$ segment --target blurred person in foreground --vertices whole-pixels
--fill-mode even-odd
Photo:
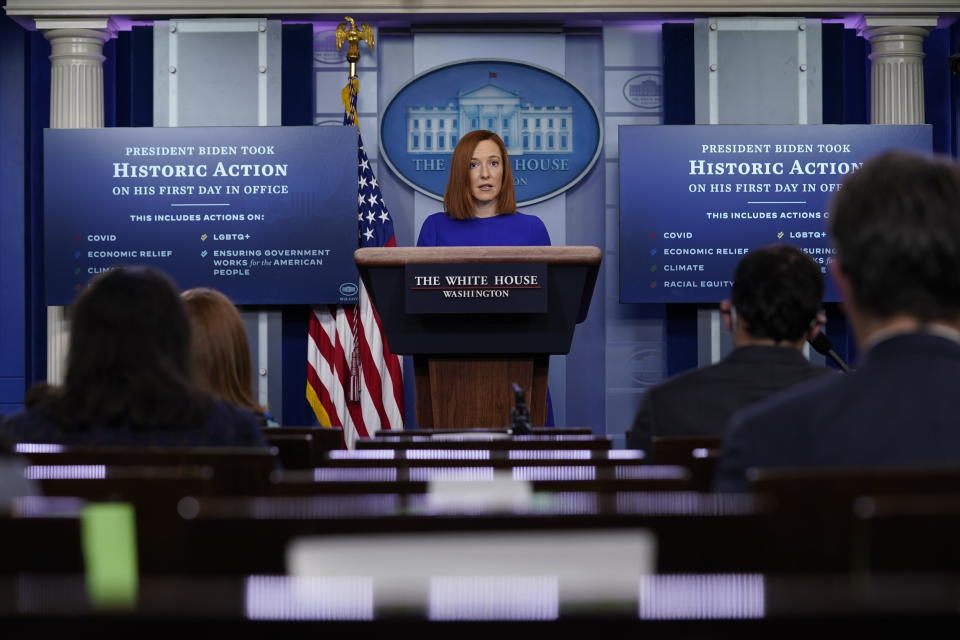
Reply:
[[[842,189],[833,197],[829,230],[837,253],[829,268],[842,296],[861,356],[855,373],[831,378],[752,407],[733,417],[727,436],[716,488],[726,491],[748,490],[746,469],[777,467],[842,467],[939,466],[960,464],[960,395],[955,391],[960,374],[960,168],[950,158],[893,150],[872,158],[844,180]]]
[[[70,310],[72,327],[63,386],[41,385],[30,390],[25,399],[26,408],[8,417],[0,428],[6,437],[19,441],[83,445],[173,446],[266,445],[254,414],[223,402],[193,385],[190,370],[190,328],[185,309],[171,280],[156,268],[116,267],[96,276],[78,296]]]
[[[252,395],[253,379],[250,351],[246,331],[239,313],[234,304],[221,292],[207,288],[195,288],[182,292],[181,297],[185,305],[191,328],[191,358],[194,380],[201,389],[232,405],[244,408],[255,414],[261,426],[278,426],[263,406],[255,402]]]
[[[798,248],[787,245],[775,245],[752,250],[737,264],[730,299],[720,304],[725,328],[732,333],[734,349],[721,362],[679,375],[649,389],[645,394],[627,441],[628,447],[650,451],[652,436],[723,436],[729,419],[736,411],[795,385],[831,373],[831,369],[811,364],[801,352],[808,338],[814,337],[823,323],[821,309],[824,286],[820,267]]]

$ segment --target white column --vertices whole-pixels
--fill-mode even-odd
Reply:
[[[109,21],[105,19],[36,19],[36,25],[51,43],[51,89],[50,128],[102,128],[104,123],[103,56],[103,44],[111,35]],[[69,339],[69,324],[65,307],[48,307],[47,320],[47,382],[58,385],[63,382]]]
[[[861,35],[870,41],[872,68],[871,123],[876,124],[924,124],[923,40],[937,24],[937,16],[865,16],[860,29]]]

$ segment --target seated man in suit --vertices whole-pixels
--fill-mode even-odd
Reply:
[[[755,250],[746,255],[737,266],[730,300],[721,304],[725,325],[733,334],[734,350],[719,363],[677,376],[647,390],[627,441],[628,447],[648,450],[652,436],[723,435],[728,420],[734,412],[791,386],[830,373],[829,369],[811,364],[801,353],[805,341],[819,330],[822,317],[820,311],[824,286],[820,268],[802,250],[786,245],[776,245]]]
[[[837,254],[829,269],[846,304],[849,320],[862,354],[857,372],[820,381],[747,409],[732,418],[716,487],[725,491],[747,490],[746,470],[753,467],[822,467],[924,465],[957,465],[960,461],[960,396],[956,386],[960,376],[960,167],[947,159],[899,151],[878,155],[846,179],[831,206],[830,230]]]

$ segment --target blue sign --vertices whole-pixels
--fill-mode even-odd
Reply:
[[[408,184],[424,194],[442,200],[448,177],[451,153],[462,135],[477,129],[493,130],[505,141],[511,161],[519,206],[546,200],[570,188],[589,172],[599,156],[602,142],[602,127],[599,113],[585,94],[564,78],[546,69],[519,62],[496,60],[472,60],[434,68],[413,78],[392,97],[381,117],[380,142],[383,157],[395,173]]]
[[[834,253],[828,236],[829,198],[839,188],[844,176],[858,169],[866,159],[886,149],[901,148],[929,152],[932,148],[932,133],[929,125],[894,126],[890,125],[708,125],[700,126],[621,126],[619,132],[620,164],[620,301],[625,303],[676,302],[717,302],[728,297],[736,264],[751,249],[775,243],[791,243],[810,255],[825,273]],[[839,300],[835,286],[828,277],[824,300]]]
[[[238,304],[302,304],[356,302],[357,275],[352,255],[357,246],[357,133],[353,127],[220,127],[208,128],[47,129],[44,140],[44,230],[45,300],[48,305],[68,305],[92,276],[118,264],[152,265],[170,274],[181,288],[204,286],[220,290]]]

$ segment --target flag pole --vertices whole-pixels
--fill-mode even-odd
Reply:
[[[359,82],[357,66],[360,56],[360,41],[365,42],[371,50],[375,48],[373,28],[367,23],[357,24],[351,16],[345,16],[344,21],[337,26],[335,34],[336,49],[341,49],[344,44],[348,45],[346,58],[349,64],[349,74],[347,83],[341,92],[341,99],[344,107],[345,124],[349,121],[359,130],[359,124],[356,103],[359,90]],[[359,402],[361,398],[361,374],[359,340],[360,335],[360,309],[359,304],[354,309],[352,327],[353,347],[350,357],[349,370],[348,401]]]
[[[344,447],[353,448],[357,437],[368,437],[380,429],[403,429],[403,391],[401,358],[390,351],[377,314],[361,280],[356,304],[331,305],[314,309],[310,317],[307,345],[307,398],[320,424],[344,427]],[[361,41],[374,48],[374,29],[347,16],[335,31],[337,51],[348,43],[347,59],[350,64],[348,80],[341,93],[344,109],[343,125],[356,127],[355,141],[357,213],[357,246],[396,246],[392,220],[363,145],[356,104],[359,90],[358,67]]]

